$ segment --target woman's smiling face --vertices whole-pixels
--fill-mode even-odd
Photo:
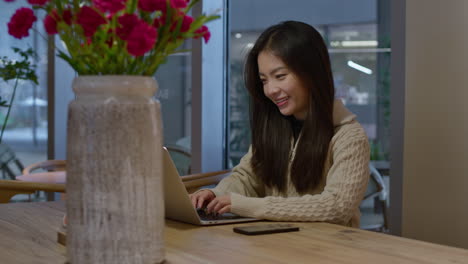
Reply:
[[[281,114],[288,116],[292,115],[299,120],[303,120],[306,118],[307,114],[309,100],[308,91],[299,80],[296,74],[293,73],[285,64],[282,60],[268,51],[261,51],[257,59],[259,71],[259,76],[263,84],[263,92],[272,102],[276,104]]]

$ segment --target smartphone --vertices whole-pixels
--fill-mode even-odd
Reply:
[[[257,225],[248,226],[234,227],[233,230],[234,232],[247,235],[255,235],[268,234],[286,232],[299,231],[299,227],[290,224],[286,224],[276,223],[275,224]]]

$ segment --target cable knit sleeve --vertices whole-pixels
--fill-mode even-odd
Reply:
[[[225,178],[213,189],[211,189],[215,194],[217,196],[234,193],[249,197],[260,197],[264,196],[264,187],[260,180],[256,177],[252,169],[251,164],[251,156],[252,158],[251,146],[248,152],[243,157],[238,165],[233,168],[232,172],[229,176]]]
[[[313,195],[306,195],[298,197],[274,197],[270,196],[263,198],[252,198],[243,196],[235,193],[231,194],[231,212],[245,216],[278,221],[323,221],[341,224],[347,224],[357,209],[363,197],[369,177],[369,158],[370,152],[367,138],[361,126],[356,123],[331,142],[332,146],[332,151],[333,163],[327,174],[326,184],[322,193]]]

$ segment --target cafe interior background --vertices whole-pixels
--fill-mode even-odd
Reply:
[[[449,69],[466,69],[466,60],[462,61],[459,56],[466,58],[467,37],[465,33],[468,20],[462,17],[462,11],[468,11],[468,4],[462,0],[452,0],[442,6],[438,1],[342,0],[297,0],[293,1],[271,0],[205,0],[202,7],[192,12],[220,12],[222,19],[209,23],[213,38],[204,47],[197,42],[185,42],[184,47],[193,51],[171,56],[155,76],[161,88],[156,97],[161,101],[164,127],[164,144],[180,151],[178,171],[182,174],[219,170],[235,166],[250,145],[248,111],[248,97],[242,81],[242,70],[244,57],[262,30],[272,24],[286,20],[300,20],[315,26],[324,37],[330,53],[337,95],[357,117],[365,129],[371,146],[371,161],[383,177],[386,189],[390,233],[433,242],[468,248],[468,202],[464,194],[468,188],[468,180],[466,176],[467,122],[462,114],[467,111],[461,99],[466,98],[466,76],[451,75]],[[0,55],[15,57],[10,47],[34,48],[38,55],[35,62],[38,66],[39,86],[28,82],[20,83],[3,143],[11,148],[20,162],[26,165],[48,159],[65,159],[67,104],[73,97],[70,84],[75,75],[68,65],[55,57],[48,48],[52,41],[61,46],[58,39],[44,40],[45,33],[41,24],[37,23],[31,37],[20,41],[8,36],[6,26],[0,28]],[[378,208],[372,199],[361,204],[363,226],[382,223],[382,208]],[[12,13],[21,5],[21,1],[6,3],[2,1],[0,11],[0,25],[6,25]],[[3,81],[0,85],[2,96],[11,95],[10,87]],[[14,200],[21,201],[26,197],[18,196]],[[0,118],[4,118],[5,112],[0,112]],[[43,195],[36,200],[48,199]]]

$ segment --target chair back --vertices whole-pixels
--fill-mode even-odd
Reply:
[[[165,146],[169,153],[174,163],[179,174],[180,175],[187,175],[191,174],[191,153],[187,150],[185,148],[173,145],[168,145],[170,146]]]
[[[387,199],[387,189],[384,181],[382,176],[378,170],[371,164],[369,165],[370,173],[370,177],[366,192],[363,199],[365,200],[369,198],[374,197],[378,195],[381,200]]]
[[[0,203],[6,203],[10,201],[12,197],[18,194],[36,194],[40,191],[49,192],[58,192],[65,193],[65,176],[66,162],[63,160],[48,160],[32,164],[22,169],[23,175],[12,178],[15,180],[0,180]]]
[[[181,176],[182,181],[184,184],[186,188],[188,193],[192,193],[204,187],[211,187],[214,185],[218,184],[222,179],[230,174],[231,170],[224,170],[220,171],[216,171],[212,172],[195,174],[189,175]]]
[[[60,192],[65,193],[65,185],[63,184],[46,183],[34,182],[28,182],[13,180],[0,180],[0,203],[8,203],[12,197],[18,194],[32,194],[38,191],[55,192]]]
[[[16,156],[15,152],[7,145],[2,143],[0,143],[0,168],[2,172],[2,177],[6,179],[6,176],[11,179],[14,180],[17,173],[15,173],[15,169],[17,169],[18,173],[22,171],[24,167],[22,163],[20,161]]]
[[[22,170],[22,175],[30,174],[35,171],[39,170],[48,171],[66,171],[66,161],[64,160],[45,160],[47,161],[43,161],[32,164],[26,167]]]
[[[374,203],[374,213],[379,212],[382,214],[382,224],[375,224],[367,226],[362,226],[361,228],[369,230],[374,230],[378,231],[387,232],[388,230],[387,200],[388,192],[385,182],[382,176],[378,170],[371,164],[369,164],[370,176],[367,188],[364,196],[363,201],[366,201],[372,199]]]

